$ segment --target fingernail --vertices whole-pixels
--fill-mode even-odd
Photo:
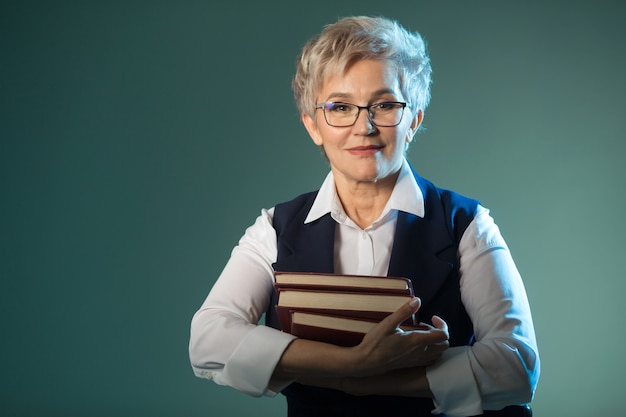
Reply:
[[[420,300],[418,297],[414,297],[410,302],[409,304],[411,307],[415,307],[419,304]]]

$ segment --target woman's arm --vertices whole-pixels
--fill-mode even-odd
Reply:
[[[481,414],[482,410],[499,409],[507,405],[529,402],[532,398],[539,374],[539,360],[531,312],[522,280],[500,231],[486,209],[482,208],[466,231],[459,246],[461,265],[461,292],[463,304],[474,325],[475,343],[471,346],[454,347],[445,352],[437,363],[427,368],[427,375],[438,411],[450,414],[468,415]]]
[[[271,266],[276,257],[276,234],[272,226],[272,210],[264,210],[253,225],[249,227],[232,252],[230,258],[201,306],[195,314],[191,322],[189,352],[192,368],[198,377],[211,379],[218,384],[227,385],[252,396],[275,395],[268,387],[268,382],[285,348],[290,344],[294,337],[278,330],[257,324],[268,308],[273,288],[273,272]]]
[[[419,309],[421,302],[417,297],[410,301],[369,331],[359,345],[347,348],[303,339],[296,339],[285,350],[274,372],[274,377],[281,379],[291,379],[303,382],[317,380],[319,384],[325,378],[365,377],[384,374],[392,370],[428,365],[434,362],[448,347],[448,334],[447,325],[439,318],[434,318],[438,327],[424,325],[424,330],[404,331],[398,329],[398,325]],[[335,380],[328,383],[334,384]]]
[[[382,339],[380,343],[372,342],[382,334],[390,336],[396,334],[396,340],[400,342],[390,349],[383,348],[382,352],[394,359],[393,363],[385,363],[372,374],[366,372],[366,376],[359,376],[361,371],[356,370],[347,375],[337,375],[333,377],[316,376],[311,374],[298,377],[297,381],[303,384],[340,390],[353,395],[394,395],[414,397],[432,397],[426,374],[425,367],[435,362],[448,347],[447,332],[447,325],[443,320],[436,316],[432,318],[435,327],[423,324],[424,330],[400,333],[395,330],[399,319],[410,310],[407,305],[380,323],[376,331],[367,335],[363,344],[358,347],[363,352],[372,352],[390,340]],[[357,353],[350,358],[362,367],[376,363],[376,358],[382,358],[380,352],[372,356],[367,354],[361,358]]]

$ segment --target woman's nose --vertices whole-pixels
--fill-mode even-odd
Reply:
[[[357,115],[357,119],[355,123],[356,126],[365,131],[369,134],[374,131],[376,127],[372,120],[370,113],[367,109],[359,109],[359,114]]]

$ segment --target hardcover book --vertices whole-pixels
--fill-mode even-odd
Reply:
[[[299,337],[345,346],[351,346],[359,343],[370,328],[413,298],[414,294],[411,281],[407,278],[397,277],[304,273],[277,272],[275,286],[278,296],[277,313],[282,329]],[[419,321],[414,315],[400,324],[407,329],[414,329]]]
[[[347,347],[358,345],[368,331],[378,323],[377,321],[330,315],[304,311],[290,310],[291,318],[291,334],[306,339],[315,340]],[[407,331],[423,329],[423,326],[408,324],[400,325],[400,330]]]
[[[408,278],[398,277],[354,275],[311,273],[275,272],[275,284],[277,288],[283,287],[295,288],[299,287],[312,289],[333,290],[342,289],[358,291],[362,291],[373,290],[377,292],[387,292],[410,293],[412,296],[412,283]]]

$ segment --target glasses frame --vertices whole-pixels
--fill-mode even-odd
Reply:
[[[323,109],[324,119],[329,126],[336,127],[351,127],[356,123],[359,117],[361,110],[367,110],[367,116],[369,121],[374,125],[378,127],[394,127],[400,124],[403,118],[404,110],[407,106],[407,102],[389,101],[382,101],[366,106],[359,106],[352,103],[337,101],[338,102],[331,101],[316,104],[314,109]],[[335,125],[330,123],[326,115],[326,107],[330,104],[342,104],[356,107],[357,111],[353,123],[346,125]],[[398,122],[394,124],[381,124],[377,123],[373,120],[373,116],[371,108],[382,104],[395,104],[401,106],[401,113]]]

